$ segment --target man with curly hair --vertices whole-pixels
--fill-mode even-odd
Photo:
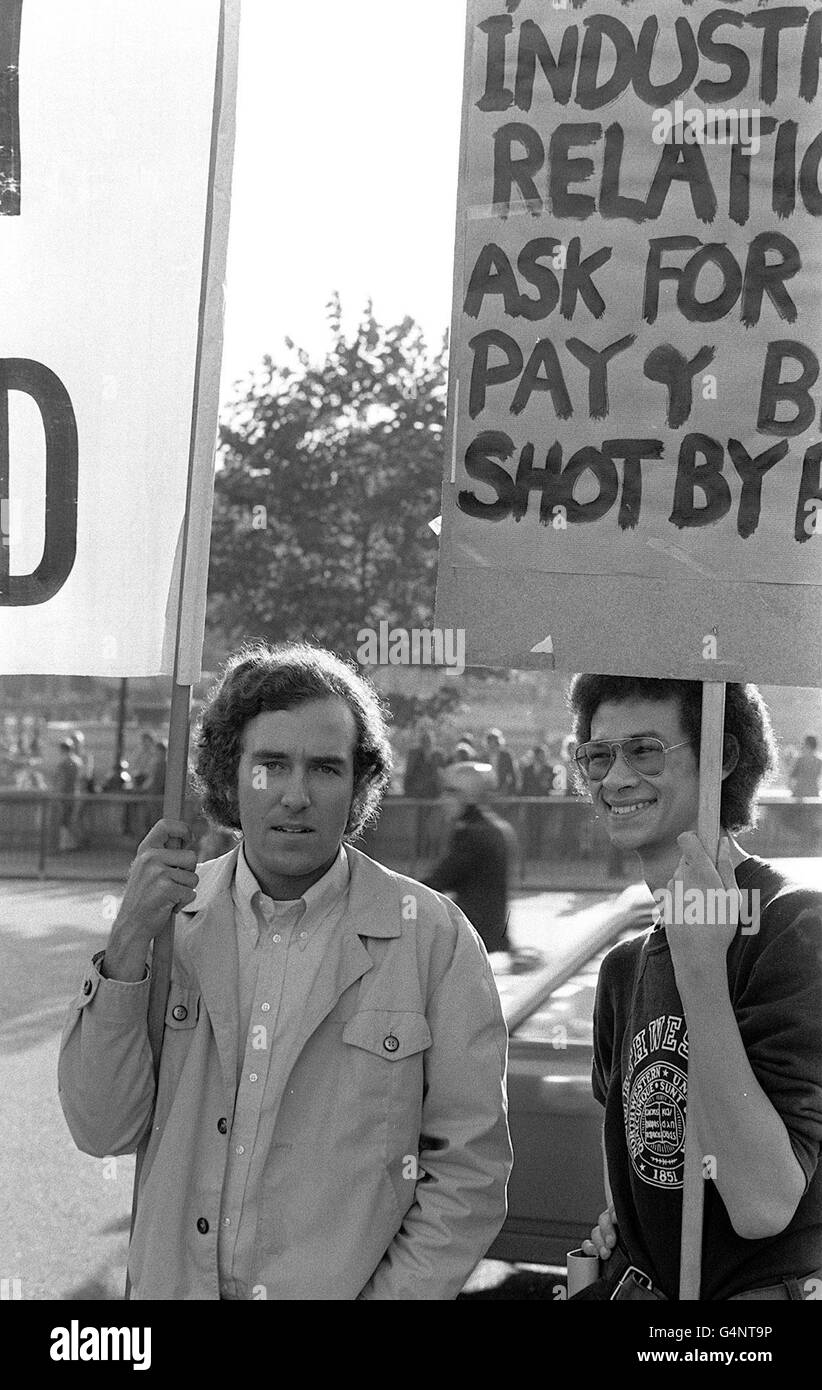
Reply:
[[[569,691],[580,776],[613,845],[636,853],[658,908],[652,931],[615,946],[602,962],[595,1005],[593,1091],[604,1110],[605,1185],[608,1204],[582,1250],[606,1261],[602,1278],[577,1298],[678,1297],[685,1123],[689,1069],[699,1077],[697,1128],[702,1149],[705,1190],[701,1296],[704,1300],[817,1298],[822,1269],[822,892],[794,886],[766,862],[745,852],[733,836],[754,823],[756,791],[774,763],[775,745],[766,708],[754,685],[726,685],[719,862],[715,867],[697,837],[701,695],[700,682],[580,674]]]
[[[96,956],[66,1021],[59,1068],[63,1109],[77,1146],[96,1156],[131,1152],[151,1125],[129,1258],[133,1299],[438,1300],[454,1298],[502,1225],[511,1160],[504,1089],[506,1033],[491,969],[476,931],[450,900],[373,862],[349,843],[376,814],[390,775],[390,752],[380,698],[360,674],[327,651],[298,644],[246,649],[233,658],[200,718],[195,771],[209,818],[242,836],[230,852],[197,867],[193,850],[169,848],[169,840],[188,835],[184,824],[160,820],[140,846],[105,953]],[[146,1026],[150,945],[177,908],[174,956],[157,1096]]]

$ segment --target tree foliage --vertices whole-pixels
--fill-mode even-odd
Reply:
[[[428,523],[439,513],[445,404],[445,342],[434,356],[428,352],[420,330],[409,317],[393,327],[381,327],[368,304],[353,336],[346,340],[338,297],[328,306],[332,343],[322,364],[315,364],[287,338],[288,360],[277,365],[269,356],[231,407],[221,429],[221,464],[216,478],[209,586],[210,631],[231,646],[246,638],[274,641],[307,636],[341,652],[354,652],[360,627],[376,628],[381,620],[406,627],[431,625],[438,545]]]

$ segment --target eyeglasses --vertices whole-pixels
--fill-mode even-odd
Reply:
[[[589,741],[579,746],[574,753],[575,761],[589,781],[596,782],[603,780],[614,763],[618,751],[622,752],[623,757],[628,766],[644,776],[658,776],[664,771],[666,752],[688,745],[688,740],[667,747],[660,738],[644,736],[615,741]]]

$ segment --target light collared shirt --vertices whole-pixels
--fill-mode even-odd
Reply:
[[[291,1053],[284,1043],[301,1021],[321,960],[342,947],[340,925],[348,907],[349,865],[343,846],[326,874],[296,900],[276,901],[263,894],[241,847],[232,886],[238,962],[238,1006],[239,1032],[237,1092],[229,1139],[228,1161],[221,1203],[218,1261],[221,1297],[246,1300],[255,1297],[249,1278],[253,1260],[262,1178],[275,1135],[276,1120],[289,1076],[282,1065]]]

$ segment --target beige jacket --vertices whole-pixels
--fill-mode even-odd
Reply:
[[[278,1300],[453,1300],[504,1222],[506,1182],[511,1166],[504,1085],[506,1032],[493,977],[480,938],[450,900],[346,847],[351,869],[349,912],[343,922],[344,945],[336,962],[320,967],[300,1031],[293,1038],[289,1080],[276,1123],[276,1139],[264,1172],[253,1279],[256,1297]],[[233,1114],[237,1070],[237,986],[231,884],[238,850],[200,866],[197,898],[176,919],[175,948],[154,1127],[145,1162],[129,1264],[134,1299],[218,1299],[217,1239],[228,1142],[217,1121]],[[103,979],[93,963],[66,1019],[59,1062],[60,1099],[77,1147],[98,1157],[133,1152],[148,1124],[155,1089],[146,1026],[148,983],[129,986]]]

